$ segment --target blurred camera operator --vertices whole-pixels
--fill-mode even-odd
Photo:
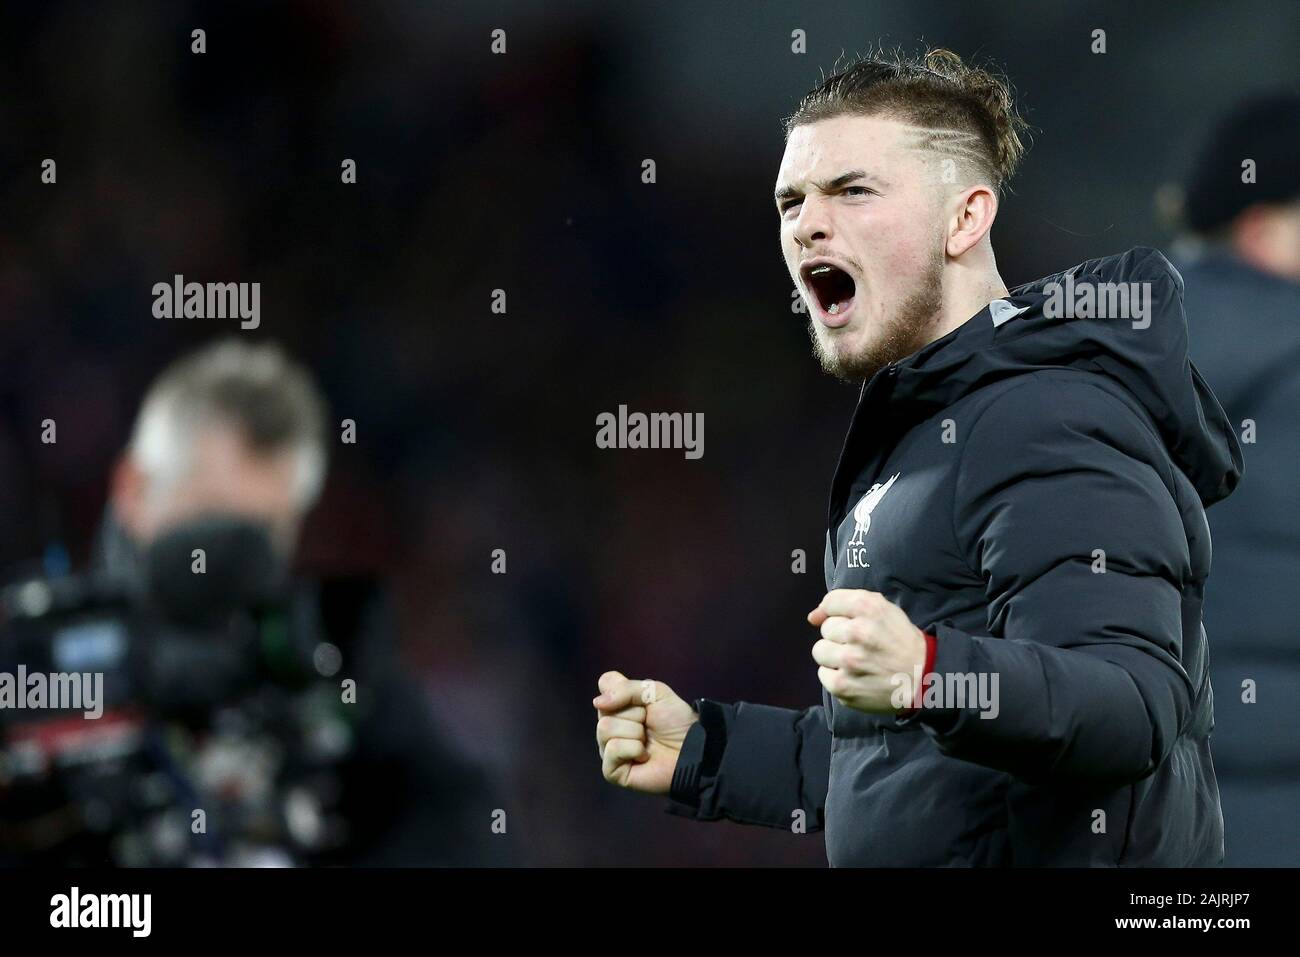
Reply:
[[[130,652],[124,654],[115,707],[136,733],[113,753],[36,762],[47,771],[16,800],[13,774],[0,767],[0,861],[19,863],[286,865],[469,865],[500,862],[483,774],[442,742],[422,691],[397,665],[391,609],[374,582],[297,580],[288,572],[304,517],[321,494],[327,462],[326,403],[309,373],[275,347],[226,340],[178,360],[157,379],[144,399],[128,446],[112,474],[108,509],[96,549],[92,580],[121,590]],[[88,605],[104,608],[102,584],[77,589],[81,633]],[[0,741],[52,740],[48,722],[42,737],[0,725]],[[74,629],[59,625],[41,640],[57,651]],[[48,768],[72,765],[81,776],[56,782]]]

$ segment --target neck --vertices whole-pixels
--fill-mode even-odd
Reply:
[[[1009,296],[1009,290],[999,274],[990,250],[987,261],[967,266],[955,260],[945,272],[943,305],[939,322],[930,341],[934,341],[945,336],[965,323],[995,299]]]

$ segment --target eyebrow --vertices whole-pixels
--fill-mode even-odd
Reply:
[[[822,192],[832,192],[841,188],[858,179],[868,179],[883,183],[877,176],[860,169],[853,169],[840,174],[832,179],[824,182],[814,181],[812,185]],[[801,196],[802,192],[793,186],[785,185],[777,189],[774,196],[776,202]]]

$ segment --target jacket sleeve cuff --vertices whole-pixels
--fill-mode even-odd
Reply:
[[[679,816],[698,817],[702,786],[716,776],[726,744],[726,721],[719,703],[706,699],[697,699],[693,705],[700,718],[688,731],[678,758],[670,787],[668,812]]]
[[[944,734],[953,730],[962,714],[962,709],[950,705],[942,695],[926,694],[933,684],[939,684],[938,691],[942,691],[945,674],[963,674],[969,671],[970,638],[953,628],[946,621],[932,624],[924,630],[927,641],[927,661],[921,684],[922,690],[910,709],[898,713],[895,718],[896,725],[906,727],[918,722],[937,734]]]

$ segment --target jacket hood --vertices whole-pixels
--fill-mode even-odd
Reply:
[[[1067,368],[1100,374],[1124,387],[1148,413],[1175,464],[1185,473],[1207,506],[1228,496],[1241,479],[1243,460],[1236,433],[1219,402],[1189,359],[1182,276],[1158,250],[1138,246],[1122,254],[1086,261],[1069,269],[1015,288],[1006,298],[995,300],[956,330],[879,373],[894,378],[890,407],[910,406],[925,418],[971,392],[1005,378],[1053,368]],[[1116,292],[1129,295],[1128,308],[1116,317]]]

